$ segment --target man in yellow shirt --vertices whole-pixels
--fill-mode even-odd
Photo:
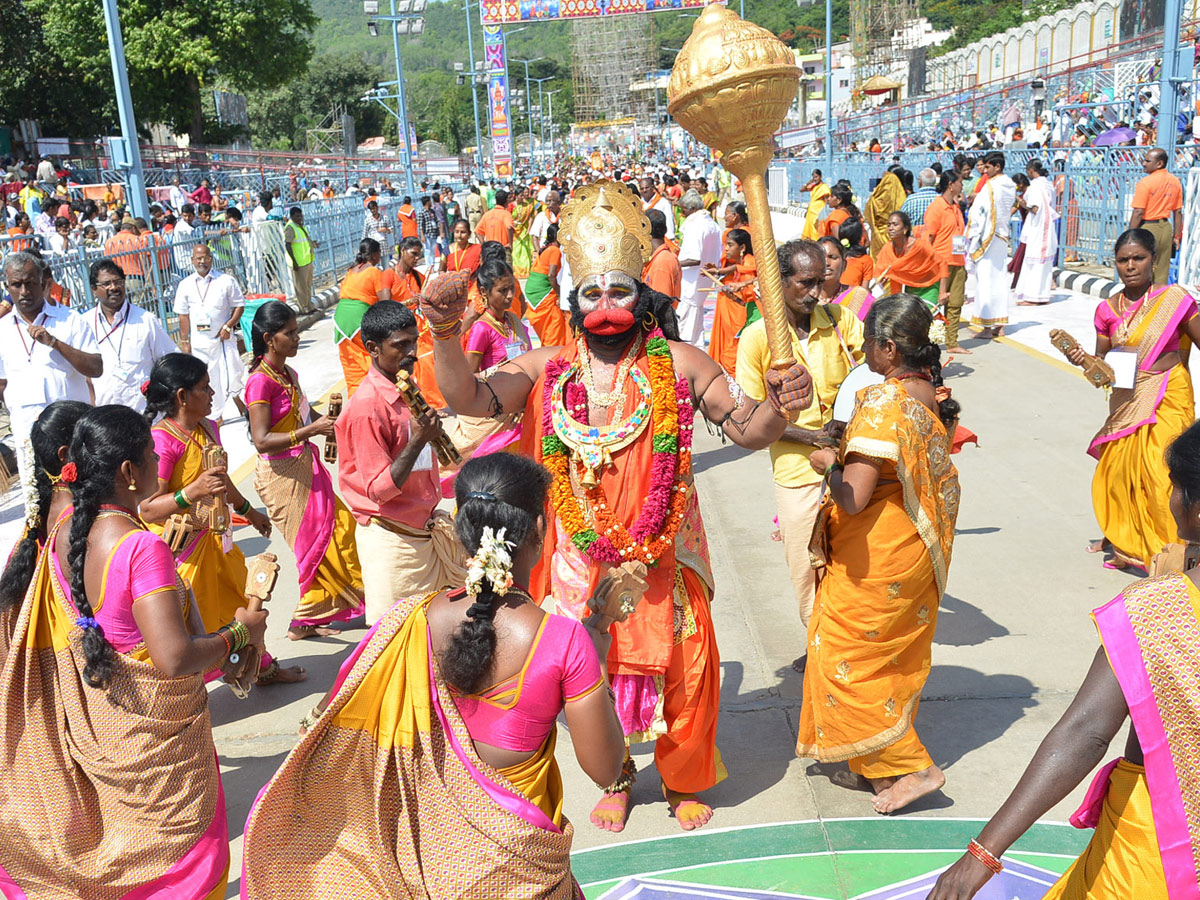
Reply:
[[[812,613],[816,587],[808,549],[822,494],[822,477],[810,466],[809,457],[821,442],[833,441],[826,427],[831,422],[834,398],[850,370],[863,360],[863,327],[858,317],[838,304],[819,305],[820,289],[825,277],[824,252],[816,242],[795,239],[778,247],[784,301],[791,331],[793,352],[798,362],[812,374],[814,402],[792,416],[782,438],[770,446],[779,528],[802,623],[806,630]],[[765,320],[759,319],[742,330],[737,357],[737,381],[750,398],[761,401],[767,398],[765,376],[771,366]],[[792,663],[798,671],[803,671],[805,656]]]

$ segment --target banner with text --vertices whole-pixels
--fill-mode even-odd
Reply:
[[[609,16],[632,13],[643,13],[675,9],[699,8],[705,6],[711,0],[481,0],[480,7],[481,18],[484,24],[494,24]]]

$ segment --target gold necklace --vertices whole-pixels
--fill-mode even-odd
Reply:
[[[510,339],[515,336],[515,330],[507,323],[503,323],[494,317],[489,310],[485,310],[482,315],[482,318],[504,337]]]
[[[598,391],[595,385],[592,370],[592,359],[586,343],[582,336],[577,337],[577,348],[580,361],[580,369],[583,382],[588,395],[588,403],[600,407],[610,407],[619,404],[623,410],[625,393],[624,385],[641,345],[642,336],[640,332],[631,343],[629,348],[617,367],[611,388],[606,392]]]

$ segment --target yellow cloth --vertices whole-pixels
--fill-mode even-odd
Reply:
[[[821,235],[819,221],[820,215],[824,210],[831,192],[828,185],[822,183],[815,186],[810,193],[810,201],[806,212],[804,228],[802,234],[802,239],[816,241]]]
[[[234,545],[227,554],[224,549],[222,537],[205,528],[200,535],[191,539],[176,558],[176,567],[179,574],[192,589],[206,632],[213,632],[233,619],[236,609],[246,604],[244,595],[247,578],[247,566],[243,552]],[[198,426],[191,434],[191,440],[186,441],[183,455],[176,464],[167,485],[167,491],[172,494],[195,481],[203,472],[203,447],[210,439],[203,426]],[[179,432],[160,424],[157,428],[177,439]],[[147,524],[148,529],[162,535],[164,524]]]
[[[949,564],[959,500],[958,475],[950,459],[950,440],[940,420],[895,381],[863,389],[843,441],[841,461],[856,453],[880,463],[880,479],[866,508],[853,516],[834,506],[828,526],[830,563],[820,584],[808,633],[808,656],[796,754],[830,763],[861,757],[854,767],[872,777],[907,774],[928,767],[928,758],[912,730],[913,719],[931,663],[931,650],[939,604]],[[879,752],[899,744],[891,754]]]
[[[560,771],[555,756],[558,726],[554,727],[538,752],[524,762],[496,770],[520,793],[541,809],[560,829],[563,823],[562,812],[564,794]]]
[[[887,172],[870,197],[863,211],[864,217],[871,230],[870,255],[874,258],[878,257],[879,252],[889,240],[886,229],[887,221],[891,214],[900,210],[907,196],[901,183],[895,173]]]
[[[1184,365],[1177,365],[1170,371],[1166,389],[1154,423],[1142,427],[1127,436],[1104,444],[1092,481],[1092,496],[1095,515],[1103,533],[1124,561],[1148,567],[1152,558],[1167,544],[1178,541],[1178,530],[1168,505],[1172,489],[1164,457],[1167,446],[1194,422],[1193,386],[1188,370]]]
[[[1121,760],[1111,774],[1099,822],[1092,840],[1078,859],[1044,896],[1045,900],[1169,900],[1152,812],[1150,798],[1143,767]]]
[[[833,403],[838,389],[851,369],[863,359],[863,325],[856,315],[838,304],[816,306],[811,318],[812,331],[807,341],[803,341],[791,330],[793,352],[799,362],[807,368],[813,379],[814,401],[809,407],[794,414],[790,423],[801,429],[819,430],[831,419]],[[766,320],[758,320],[743,329],[739,343],[736,372],[738,383],[750,398],[759,401],[766,400],[765,376],[771,364],[766,332]],[[816,447],[780,440],[769,447],[775,483],[788,488],[821,482],[821,477],[811,468],[809,457]],[[843,342],[855,359],[849,361]]]

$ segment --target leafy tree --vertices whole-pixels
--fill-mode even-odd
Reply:
[[[240,91],[279,86],[304,73],[312,53],[309,35],[316,23],[308,0],[127,0],[120,9],[127,62],[135,109],[140,122],[163,122],[197,142],[204,138],[204,92],[218,86]],[[111,72],[102,8],[96,0],[24,0],[30,19],[40,23],[46,45],[54,48],[79,88],[111,91]]]

